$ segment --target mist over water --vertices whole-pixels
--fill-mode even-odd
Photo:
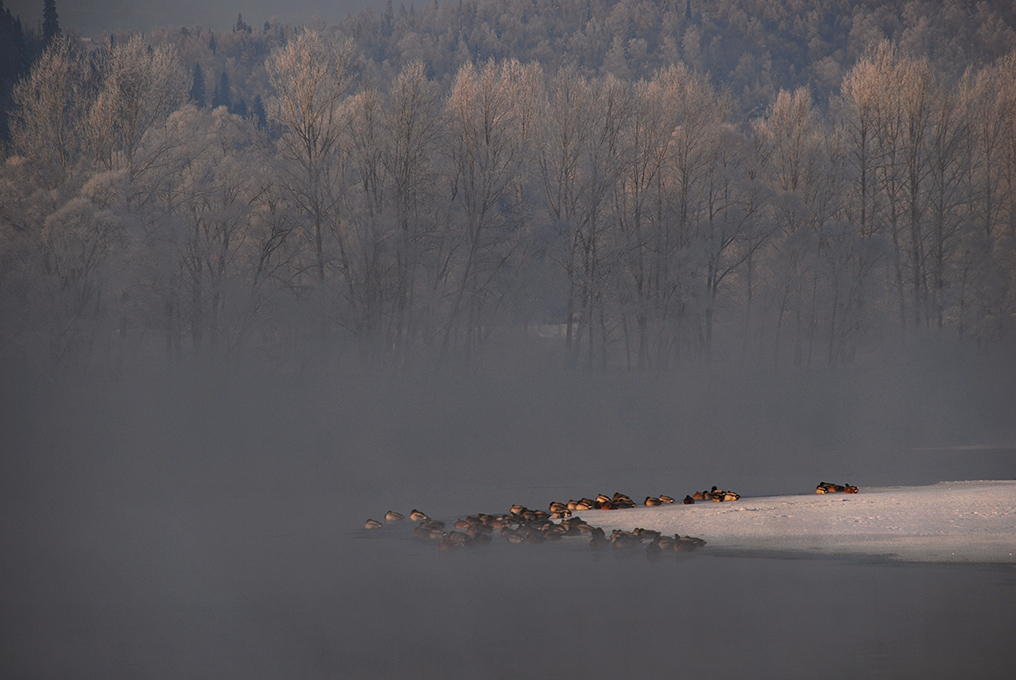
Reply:
[[[932,369],[897,359],[841,371],[735,377],[722,367],[687,369],[663,375],[542,373],[522,368],[466,377],[438,374],[403,377],[270,377],[236,371],[176,371],[118,384],[49,384],[9,368],[3,383],[2,556],[0,560],[0,676],[16,678],[531,678],[575,674],[729,672],[756,677],[858,677],[952,677],[1000,672],[1012,659],[1010,634],[1016,624],[1016,574],[1009,568],[896,564],[880,560],[806,559],[697,553],[649,563],[641,551],[620,555],[575,545],[513,546],[501,541],[477,550],[442,555],[432,543],[413,540],[409,521],[371,533],[361,529],[366,518],[416,508],[443,519],[601,493],[680,495],[716,484],[748,496],[809,492],[820,478],[869,486],[924,484],[944,480],[1016,477],[1012,365],[976,360]]]

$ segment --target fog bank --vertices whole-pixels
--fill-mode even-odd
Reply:
[[[737,373],[718,366],[657,375],[572,373],[515,366],[471,376],[431,373],[405,377],[329,375],[267,376],[251,369],[162,371],[118,383],[50,383],[8,366],[4,371],[0,471],[0,636],[5,677],[476,677],[514,677],[666,665],[677,654],[690,669],[713,668],[720,657],[730,671],[750,673],[760,664],[785,668],[780,677],[801,677],[826,657],[849,655],[856,663],[830,669],[831,678],[883,671],[894,677],[945,677],[970,663],[986,673],[1006,662],[1014,605],[1011,571],[890,568],[885,565],[715,557],[706,549],[683,562],[661,565],[568,549],[514,551],[505,543],[465,555],[439,555],[433,544],[371,537],[361,529],[365,518],[415,507],[445,519],[604,492],[676,496],[715,484],[749,495],[810,492],[819,480],[849,481],[863,487],[1016,476],[1012,414],[1014,379],[1011,363],[973,359],[930,364],[896,358],[846,370],[775,375]],[[828,602],[834,616],[814,609],[816,601]],[[734,615],[686,615],[714,610]]]

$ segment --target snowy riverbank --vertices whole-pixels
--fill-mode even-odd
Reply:
[[[859,494],[812,494],[751,498],[725,503],[698,502],[694,505],[675,505],[614,511],[592,511],[579,513],[586,521],[605,530],[643,528],[704,538],[710,548],[785,551],[825,554],[881,555],[905,561],[941,562],[1016,563],[1016,481],[979,481],[971,482],[945,482],[928,486],[862,488]]]

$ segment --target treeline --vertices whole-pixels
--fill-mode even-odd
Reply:
[[[634,81],[678,61],[709,77],[712,84],[731,93],[735,108],[745,116],[758,116],[781,89],[809,88],[817,104],[824,108],[846,74],[871,44],[888,39],[907,53],[924,56],[938,73],[958,78],[968,66],[988,65],[1016,48],[1016,10],[1011,3],[970,0],[824,0],[804,4],[777,0],[515,0],[500,2],[474,0],[410,3],[389,1],[385,11],[377,14],[370,7],[330,28],[314,26],[315,31],[335,30],[353,41],[365,72],[376,81],[390,81],[410,62],[423,61],[429,77],[447,87],[462,63],[515,58],[524,63],[537,60],[551,74],[568,65],[586,76],[611,76]],[[195,102],[213,106],[230,96],[229,105],[245,113],[270,95],[264,63],[269,53],[293,37],[299,28],[272,20],[248,23],[240,14],[230,31],[185,27],[155,29],[148,37],[150,44],[175,46],[196,84]],[[37,19],[14,17],[0,4],[0,139],[7,139],[2,115],[10,108],[9,91],[59,30],[54,0],[44,0],[43,22],[34,30]]]
[[[929,336],[985,343],[1011,337],[1016,291],[1016,54],[956,72],[890,41],[875,42],[845,73],[837,89],[821,103],[808,87],[778,90],[751,116],[739,95],[678,58],[643,78],[510,59],[464,60],[450,79],[435,73],[433,64],[403,58],[398,71],[365,55],[358,40],[338,29],[298,30],[265,26],[275,43],[249,71],[263,73],[263,91],[234,67],[235,78],[218,78],[213,109],[180,45],[133,35],[95,47],[58,37],[14,89],[10,148],[0,173],[0,270],[2,277],[0,340],[6,355],[68,371],[114,374],[155,357],[251,357],[280,369],[301,361],[395,371],[427,365],[479,367],[517,340],[576,368],[660,370],[717,355],[764,366],[815,366],[855,361],[868,347]],[[239,20],[230,40],[217,38],[217,52],[241,44],[257,32]]]

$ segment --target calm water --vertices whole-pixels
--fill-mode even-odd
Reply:
[[[26,540],[19,558],[6,557],[5,583],[18,585],[4,591],[1,644],[5,678],[542,678],[573,674],[628,674],[646,669],[674,676],[716,670],[753,677],[823,677],[1004,677],[1013,660],[1012,631],[1016,629],[1016,572],[1013,568],[899,564],[867,560],[713,556],[707,551],[649,562],[640,550],[620,553],[570,545],[512,546],[499,540],[486,548],[444,554],[389,527],[375,534],[349,529],[343,511],[320,501],[279,508],[243,504],[209,505],[181,515],[152,510],[126,513],[110,508],[76,519],[74,529],[41,545]],[[11,561],[32,567],[11,574]]]
[[[417,507],[445,519],[481,511],[502,513],[513,501],[542,508],[550,501],[603,492],[680,495],[714,483],[751,495],[810,491],[820,477],[866,485],[923,484],[946,479],[1016,478],[1016,452],[1012,448],[930,449],[926,440],[875,422],[865,434],[839,441],[851,422],[814,413],[802,419],[743,404],[721,416],[678,417],[697,401],[678,397],[662,406],[657,396],[611,400],[584,392],[545,391],[533,399],[502,391],[494,408],[481,391],[424,400],[409,391],[347,392],[337,398],[192,390],[168,395],[73,392],[5,404],[0,571],[0,678],[366,678],[557,678],[568,674],[681,676],[701,673],[779,678],[939,678],[1007,676],[1013,664],[1012,633],[1016,628],[1016,570],[1011,567],[912,565],[881,561],[698,553],[649,562],[642,553],[599,553],[578,545],[513,546],[500,541],[481,549],[446,554],[393,528],[370,534],[360,528],[367,517]]]

